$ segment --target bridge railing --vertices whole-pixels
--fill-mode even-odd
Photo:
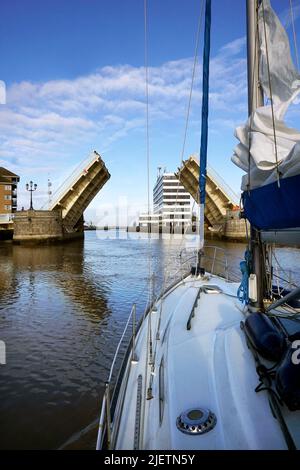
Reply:
[[[82,175],[86,173],[88,168],[90,167],[93,162],[100,158],[99,154],[93,152],[87,156],[73,171],[68,177],[58,188],[53,194],[51,202],[46,202],[40,209],[47,210],[52,210],[59,202],[80,177]]]
[[[238,205],[239,205],[240,198],[230,187],[218,173],[210,166],[208,166],[207,169],[207,173],[210,178],[219,186],[222,191],[233,204]]]

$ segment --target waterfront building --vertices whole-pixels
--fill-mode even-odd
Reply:
[[[20,179],[20,177],[12,172],[6,169],[7,168],[0,167],[0,214],[9,214],[14,213],[17,209],[17,185]]]
[[[191,224],[192,218],[192,203],[190,194],[187,192],[174,173],[162,173],[164,174],[159,174],[153,190],[153,200],[154,214],[162,216],[162,226],[173,225],[173,228],[188,224]]]
[[[160,222],[161,222],[161,217],[159,214],[155,214],[151,213],[152,214],[144,213],[139,215],[139,225],[142,227],[147,227],[149,223],[151,226],[158,227]]]
[[[192,208],[193,200],[189,192],[187,192],[174,173],[159,172],[157,178],[153,191],[153,213],[149,214],[141,214],[139,218],[139,223],[140,227],[147,227],[151,222],[151,227],[155,228],[158,227],[163,229],[171,229],[172,231],[181,230],[192,224]]]

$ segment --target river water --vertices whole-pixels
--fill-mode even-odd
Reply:
[[[178,253],[185,245],[185,240],[175,237],[164,239],[158,237],[149,241],[145,235],[132,233],[85,232],[85,240],[54,246],[26,247],[4,243],[0,244],[0,340],[6,343],[6,365],[0,365],[0,449],[47,449],[64,448],[93,449],[95,445],[98,418],[103,390],[117,343],[121,335],[133,302],[136,302],[138,315],[142,314],[147,302],[150,271],[155,273],[156,285],[160,286],[166,265],[173,269],[179,263]],[[294,277],[299,281],[300,265],[300,249],[280,248],[277,253],[280,262],[291,270]],[[219,246],[227,249],[230,254],[235,256],[233,263],[238,268],[238,258],[243,256],[245,245],[239,244],[216,242]]]

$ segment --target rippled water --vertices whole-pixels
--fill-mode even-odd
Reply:
[[[140,234],[121,234],[120,238],[110,237],[108,233],[102,233],[100,239],[95,232],[86,232],[85,240],[57,246],[25,247],[2,243],[0,247],[0,340],[5,341],[7,350],[7,365],[0,365],[0,448],[94,448],[96,436],[95,421],[98,417],[102,392],[116,346],[133,302],[137,303],[138,315],[142,313],[147,301],[149,270],[148,252],[149,242]],[[182,244],[182,240],[171,240],[156,239],[151,241],[151,269],[155,271],[158,285],[166,265],[178,264],[178,252]],[[282,264],[288,265],[299,280],[300,251],[284,248],[277,252]],[[242,257],[244,244],[227,244],[228,251]]]

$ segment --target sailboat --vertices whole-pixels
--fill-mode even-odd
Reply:
[[[183,266],[181,278],[153,299],[140,322],[136,325],[136,311],[133,307],[115,355],[103,398],[96,449],[195,449],[204,450],[227,449],[300,449],[300,353],[298,349],[300,337],[300,288],[289,290],[274,290],[271,262],[268,245],[263,239],[263,232],[275,233],[300,227],[300,212],[297,206],[300,176],[299,133],[286,127],[282,119],[287,108],[300,90],[297,74],[290,58],[288,39],[268,0],[247,0],[249,121],[235,132],[240,141],[232,159],[247,172],[243,179],[243,214],[251,224],[251,237],[245,259],[241,264],[241,283],[231,282],[226,264],[217,263],[218,250],[211,256],[207,254],[203,236],[206,170],[211,0],[206,0],[203,66],[203,84],[202,123],[199,184],[202,226],[198,248]],[[132,328],[132,336],[113,390],[112,379],[117,356],[128,328]],[[279,60],[278,53],[283,52],[283,58]],[[292,205],[286,210],[286,201]],[[189,267],[188,272],[184,273],[184,266]],[[275,76],[271,69],[275,63]],[[285,75],[282,83],[279,74]]]

